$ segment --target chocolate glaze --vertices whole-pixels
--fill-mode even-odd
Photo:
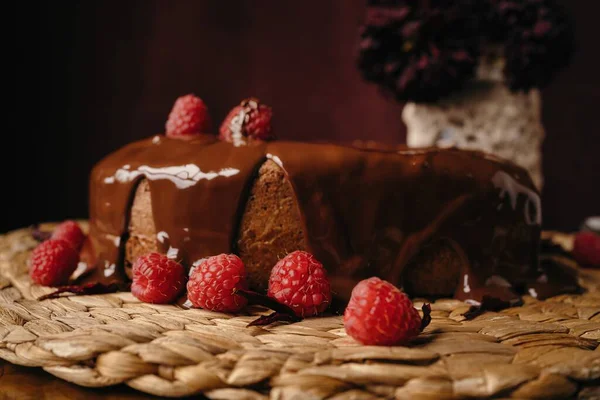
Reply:
[[[173,254],[186,265],[207,256],[234,251],[240,214],[246,202],[246,194],[261,164],[269,158],[282,167],[293,186],[304,223],[304,230],[309,248],[328,270],[334,292],[346,299],[358,280],[375,274],[400,286],[404,268],[425,244],[440,239],[448,240],[462,259],[461,280],[454,297],[476,303],[488,294],[512,303],[519,302],[518,293],[527,292],[546,296],[562,292],[570,284],[556,281],[538,266],[538,252],[541,218],[540,198],[527,173],[517,166],[479,152],[450,149],[360,149],[348,146],[285,142],[252,142],[238,147],[203,134],[197,140],[183,141],[158,136],[130,144],[111,154],[95,166],[90,181],[90,237],[94,249],[96,270],[90,278],[108,282],[122,279],[123,248],[127,238],[128,214],[137,183],[145,177],[149,182],[160,251]]]

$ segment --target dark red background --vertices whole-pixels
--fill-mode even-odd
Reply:
[[[1,231],[35,222],[87,215],[87,178],[92,165],[103,156],[130,141],[161,132],[174,98],[193,91],[208,103],[214,120],[220,122],[230,107],[252,94],[275,107],[275,128],[280,138],[303,140],[322,139],[331,140],[370,139],[392,143],[405,141],[405,130],[401,121],[401,105],[383,97],[376,88],[361,81],[354,65],[355,48],[364,11],[364,1],[182,1],[141,1],[50,2],[37,6],[28,3],[17,6],[16,21],[29,21],[17,30],[15,56],[17,91],[15,95],[16,112],[11,117],[18,146],[2,148],[3,171],[19,163],[25,169],[31,159],[35,164],[35,179],[25,179],[22,174],[5,174],[15,193],[4,197],[10,211],[1,221]],[[544,147],[545,157],[544,221],[546,228],[575,229],[586,215],[600,214],[600,137],[597,129],[600,99],[600,65],[598,55],[598,2],[574,0],[564,1],[575,17],[579,50],[574,62],[544,93],[544,121],[548,136]]]

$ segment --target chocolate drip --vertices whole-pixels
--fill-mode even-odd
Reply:
[[[268,143],[253,141],[238,147],[216,140],[213,136],[203,135],[198,139],[183,142],[160,136],[130,144],[105,158],[93,169],[90,190],[91,237],[99,269],[122,267],[120,254],[127,231],[127,215],[137,182],[146,177],[150,186],[154,221],[159,237],[157,243],[162,252],[170,252],[188,266],[198,259],[224,252],[231,252],[237,236],[238,215],[246,201],[246,192],[259,166],[268,158],[284,170],[293,187],[304,224],[304,231],[309,248],[329,271],[334,292],[346,298],[358,280],[375,274],[400,286],[404,268],[427,244],[442,238],[454,248],[461,259],[460,283],[454,295],[463,300],[481,301],[483,295],[492,293],[510,302],[518,300],[517,289],[526,290],[528,282],[544,285],[539,279],[543,274],[537,263],[541,216],[539,196],[526,172],[518,167],[482,153],[447,149],[360,149],[335,145],[281,142]],[[560,292],[561,286],[544,287],[544,293]],[[107,279],[120,279],[120,275],[115,275]]]

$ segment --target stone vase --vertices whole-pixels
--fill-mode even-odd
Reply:
[[[541,190],[543,183],[541,164],[542,159],[541,148],[545,134],[541,121],[541,97],[539,91],[534,89],[526,93],[512,93],[502,81],[500,66],[479,71],[477,79],[473,81],[462,91],[433,104],[407,103],[401,116],[407,127],[407,146],[412,147],[454,147],[484,151],[514,162],[528,170],[536,186]]]

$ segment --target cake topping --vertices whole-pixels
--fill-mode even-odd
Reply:
[[[297,316],[303,317],[314,316],[325,311],[331,302],[331,293],[330,284],[323,266],[313,255],[304,251],[296,251],[289,254],[278,262],[271,272],[269,282],[268,295],[279,302],[292,308]]]
[[[585,267],[600,267],[600,235],[593,232],[584,231],[576,234],[574,242],[573,252],[573,256],[578,263]]]
[[[220,139],[224,141],[230,142],[237,146],[246,144],[246,138],[258,140],[269,140],[274,138],[271,125],[272,114],[272,109],[268,106],[261,103],[259,99],[255,98],[249,98],[242,101],[241,104],[233,108],[229,113],[223,122],[220,128]]]
[[[170,113],[166,126],[166,135],[171,138],[184,139],[194,139],[196,134],[205,133],[210,130],[211,123],[208,109],[203,101],[192,94],[188,94],[177,99]]]
[[[177,262],[157,253],[151,253],[138,258],[133,265],[132,270],[133,275],[131,289],[132,294],[141,301],[149,303],[164,304],[173,302],[183,290],[185,286],[186,272],[182,265]]]
[[[38,284],[48,286],[58,286],[66,283],[71,275],[76,269],[79,259],[78,253],[69,243],[64,240],[56,239],[49,239],[39,244],[31,253],[30,276],[33,281]]]
[[[52,234],[51,238],[63,240],[70,244],[72,247],[78,251],[80,251],[83,245],[85,239],[85,235],[79,226],[76,222],[71,220],[67,220],[57,226]]]
[[[194,269],[187,285],[188,295],[188,300],[195,306],[213,311],[226,312],[236,312],[242,309],[247,303],[247,299],[236,293],[236,289],[245,289],[247,288],[245,267],[241,259],[235,255],[231,254],[222,254],[208,258]]]
[[[358,283],[353,290],[351,298],[344,314],[344,326],[347,334],[365,345],[390,345],[403,344],[419,334],[426,325],[414,307],[407,295],[390,283],[373,276]],[[428,320],[428,307],[423,306],[424,320]]]

